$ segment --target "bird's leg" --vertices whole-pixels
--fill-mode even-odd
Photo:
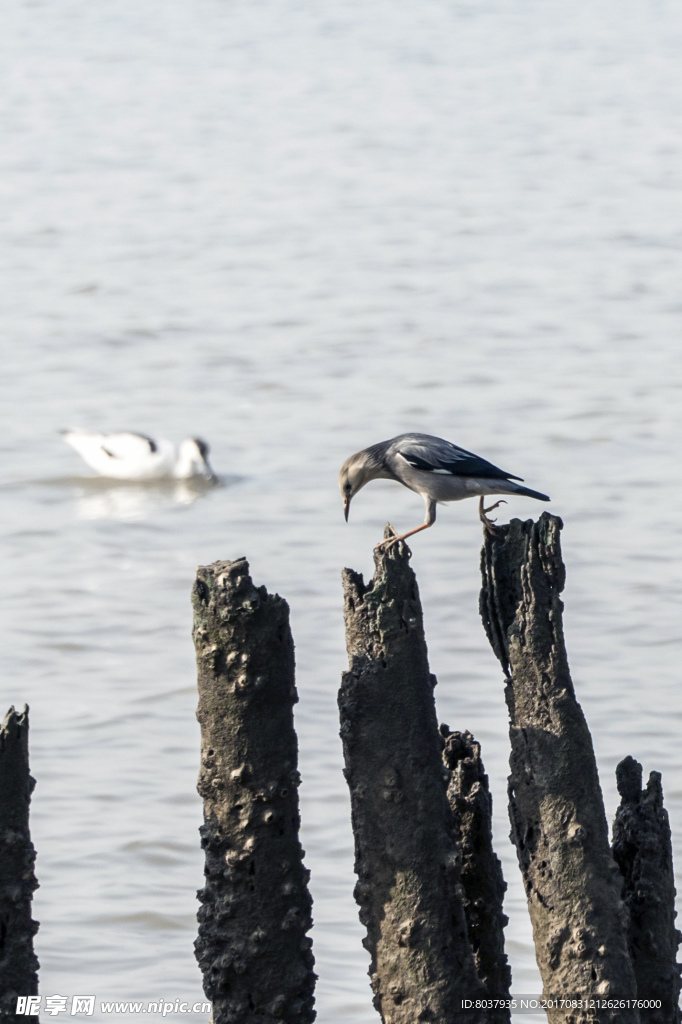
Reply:
[[[388,539],[384,540],[375,546],[374,551],[384,548],[388,549],[395,544],[429,527],[433,524],[425,522],[417,527],[401,535],[397,535]]]
[[[426,510],[425,522],[402,535],[395,535],[377,544],[374,549],[375,551],[384,548],[387,550],[395,544],[433,525],[436,519],[436,502],[427,496],[425,496]]]
[[[487,516],[487,513],[491,512],[502,504],[507,502],[505,499],[501,499],[487,508],[484,507],[484,499],[481,495],[479,502],[479,517],[487,533],[494,537],[497,533],[497,528],[494,520],[490,520]]]

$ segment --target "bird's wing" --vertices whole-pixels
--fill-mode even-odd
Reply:
[[[110,457],[120,459],[143,458],[157,452],[158,448],[156,441],[144,435],[128,432],[106,435],[102,436],[101,447]]]
[[[414,468],[430,473],[446,475],[501,479],[522,479],[498,468],[488,461],[445,440],[427,435],[413,434],[396,438],[392,445],[391,454],[399,456]]]

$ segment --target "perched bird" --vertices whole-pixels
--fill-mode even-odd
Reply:
[[[179,479],[200,478],[213,482],[217,479],[208,461],[209,447],[206,442],[198,438],[187,439],[182,442],[177,452],[174,445],[166,439],[153,439],[142,434],[125,432],[106,435],[76,430],[61,431],[65,441],[82,457],[85,462],[101,476],[128,481],[143,481],[167,478]]]
[[[340,469],[339,482],[347,522],[351,500],[358,491],[373,479],[389,479],[400,483],[424,497],[426,512],[424,523],[403,534],[384,541],[376,547],[389,546],[433,525],[436,519],[436,503],[461,500],[468,497],[479,496],[479,515],[486,529],[493,534],[495,527],[486,514],[499,505],[500,501],[484,509],[483,495],[514,494],[549,501],[549,497],[515,482],[521,479],[496,467],[489,462],[441,438],[419,433],[406,433],[371,446],[349,457]]]

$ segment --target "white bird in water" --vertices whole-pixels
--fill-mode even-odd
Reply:
[[[390,440],[375,444],[349,457],[341,467],[339,480],[347,522],[351,500],[358,491],[373,479],[389,479],[400,483],[424,497],[426,512],[424,523],[401,535],[390,538],[380,543],[376,548],[387,547],[433,525],[436,519],[436,507],[439,502],[456,501],[479,495],[479,516],[487,531],[494,534],[494,524],[486,515],[502,502],[484,508],[483,495],[514,494],[549,502],[550,497],[514,482],[521,479],[496,467],[484,459],[441,438],[419,433],[404,433]]]
[[[209,445],[198,437],[184,440],[177,451],[173,443],[163,438],[154,439],[142,434],[127,432],[116,433],[108,435],[77,430],[62,430],[63,438],[82,458],[86,463],[101,476],[119,480],[136,481],[201,478],[213,482],[218,481],[208,461]]]

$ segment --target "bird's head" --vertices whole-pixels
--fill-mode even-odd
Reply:
[[[350,503],[352,498],[360,489],[377,475],[376,471],[368,457],[367,452],[361,451],[351,456],[343,463],[339,475],[339,485],[343,500],[345,518],[348,522]]]
[[[183,441],[180,446],[178,456],[178,461],[181,468],[179,475],[187,477],[198,476],[215,483],[218,479],[211,468],[209,460],[209,445],[201,438],[190,438]]]

